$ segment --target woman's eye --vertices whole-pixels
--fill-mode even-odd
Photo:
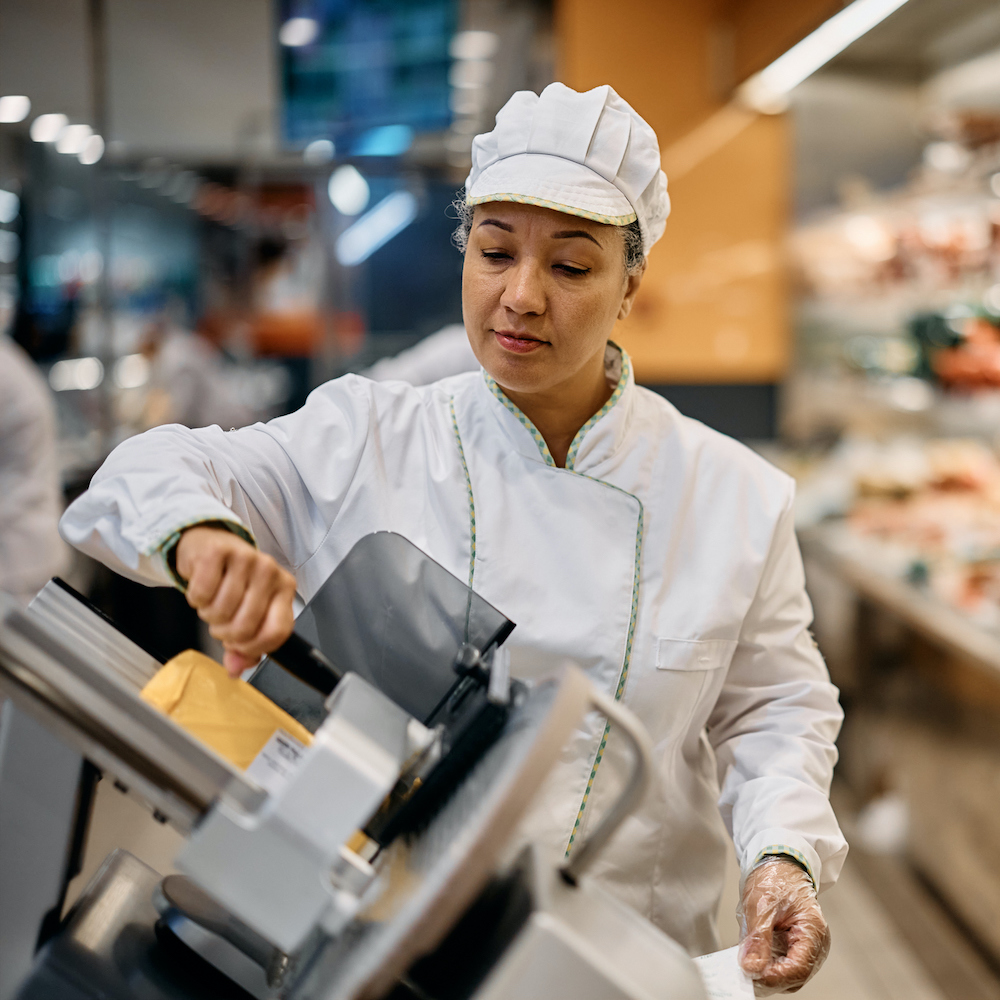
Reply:
[[[555,268],[562,271],[567,274],[575,276],[583,275],[589,272],[590,268],[580,268],[565,264],[556,264]]]
[[[503,251],[486,251],[482,251],[482,256],[488,260],[499,261],[510,260],[510,255]]]

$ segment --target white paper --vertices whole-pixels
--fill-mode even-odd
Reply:
[[[753,981],[743,970],[738,961],[738,945],[732,948],[702,956],[695,959],[703,979],[709,1000],[751,1000],[755,997]]]
[[[277,729],[244,773],[258,785],[270,793],[275,793],[285,786],[292,775],[306,748],[302,743],[285,731]]]

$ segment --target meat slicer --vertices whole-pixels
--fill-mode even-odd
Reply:
[[[596,690],[574,664],[553,660],[547,680],[517,682],[519,655],[503,646],[514,624],[400,535],[382,532],[362,538],[297,619],[296,636],[259,667],[251,682],[314,733],[309,747],[278,746],[275,771],[266,782],[241,771],[138,696],[161,664],[61,581],[51,581],[26,610],[0,593],[0,690],[6,697],[0,729],[0,1000],[163,1000],[231,997],[293,1000],[571,998],[575,1000],[703,1000],[705,992],[695,965],[680,946],[587,878],[587,867],[642,796],[651,770],[649,739],[629,711]],[[591,710],[604,713],[632,747],[634,767],[616,802],[565,860],[519,838],[519,828],[574,728]],[[90,804],[86,776],[99,773],[187,836],[172,873],[164,877],[122,849],[111,854],[68,914],[62,915],[62,894],[85,835]]]

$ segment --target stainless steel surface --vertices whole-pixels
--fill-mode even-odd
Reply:
[[[350,1000],[384,995],[415,959],[436,947],[476,897],[495,870],[516,829],[569,736],[591,704],[591,684],[576,667],[565,667],[557,680],[538,685],[513,710],[504,731],[425,830],[409,843],[395,842],[379,865],[388,883],[379,897],[367,905],[336,941],[330,942],[293,984],[289,994],[297,1000]]]
[[[73,631],[61,624],[50,606],[42,613],[26,612],[0,593],[0,690],[64,741],[112,775],[181,830],[187,831],[217,798],[224,796],[246,809],[256,808],[266,795],[231,764],[139,698],[139,674],[149,668],[149,656],[139,652],[134,670],[121,667],[137,648],[100,617],[79,604],[74,613]],[[90,619],[84,636],[77,637],[81,617]]]
[[[272,946],[249,928],[240,920],[209,897],[191,880],[184,876],[173,874],[164,878],[158,888],[154,901],[156,907],[171,923],[172,927],[181,925],[185,919],[198,925],[207,932],[226,940],[262,970],[266,970],[277,964],[278,954]]]
[[[270,1000],[277,995],[277,989],[269,985],[265,969],[227,939],[208,930],[199,924],[174,911],[170,911],[164,918],[166,924],[178,939],[199,956],[257,1000]]]
[[[617,702],[592,687],[590,698],[592,706],[606,716],[612,726],[618,728],[631,744],[634,757],[633,769],[623,790],[601,820],[596,830],[574,848],[569,861],[562,869],[563,877],[574,883],[594,860],[623,821],[638,807],[649,785],[653,771],[652,748],[650,738],[634,715]]]
[[[154,929],[158,916],[151,900],[160,874],[124,850],[113,851],[88,886],[67,926],[40,952],[30,976],[18,995],[18,1000],[202,1000],[217,1000],[232,993],[232,986],[208,966],[192,967],[186,955],[166,950],[158,943]]]
[[[706,1000],[705,988],[696,965],[683,948],[638,913],[586,878],[577,885],[569,885],[535,848],[527,848],[513,867],[530,895],[531,914],[474,995],[475,1000],[508,1000],[512,998],[545,998],[549,1000],[581,1000],[588,997],[603,1000]]]
[[[103,663],[137,688],[143,687],[154,675],[161,665],[159,661],[106,622],[55,582],[50,582],[33,599],[27,610],[28,615],[45,627],[71,638],[75,649],[93,659]]]
[[[126,851],[116,850],[108,858],[82,897],[78,908],[65,932],[65,936],[79,947],[92,953],[110,956],[121,927],[134,922],[152,926],[156,919],[156,912],[152,902],[154,889],[161,879],[158,873]]]
[[[59,903],[74,821],[76,796],[81,774],[82,758],[10,702],[0,704],[0,1000],[10,1000],[31,966],[44,914]]]
[[[175,860],[177,867],[257,934],[288,955],[296,952],[318,925],[333,933],[352,918],[360,905],[356,895],[331,881],[331,870],[348,840],[368,823],[397,782],[411,758],[425,747],[434,735],[360,675],[347,672],[327,701],[328,714],[283,787],[275,787],[264,808],[254,811],[237,810],[231,802],[220,802],[195,829]]]

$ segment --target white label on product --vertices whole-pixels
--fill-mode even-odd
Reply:
[[[737,945],[732,948],[702,956],[695,959],[704,982],[709,1000],[751,1000],[755,997],[753,981],[743,970],[739,963]]]
[[[292,776],[307,747],[298,740],[283,730],[277,729],[244,773],[249,778],[269,793],[276,793],[284,787]]]

